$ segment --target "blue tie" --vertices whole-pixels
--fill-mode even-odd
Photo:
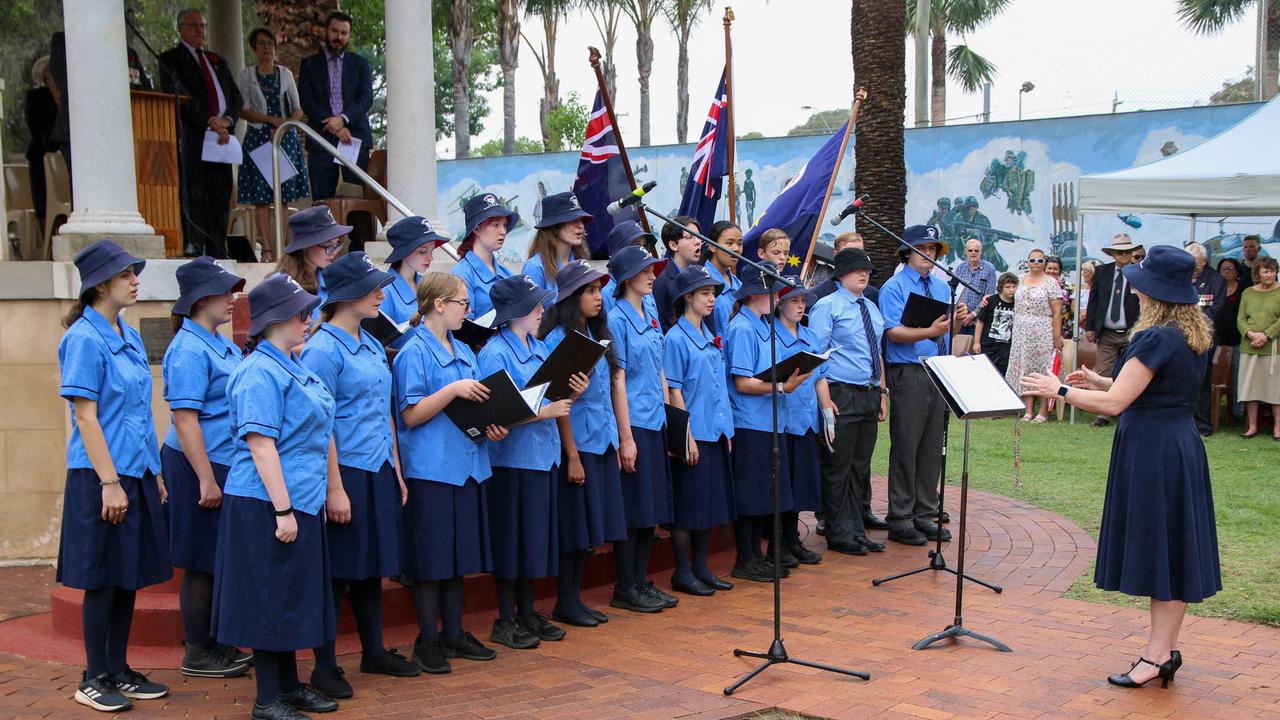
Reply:
[[[865,298],[858,298],[857,303],[862,317],[864,332],[868,343],[871,360],[871,378],[870,385],[878,385],[882,371],[880,359],[879,346],[875,335],[871,316]]]

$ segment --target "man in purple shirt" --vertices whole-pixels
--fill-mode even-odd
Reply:
[[[333,145],[360,142],[357,164],[361,169],[366,168],[372,144],[371,128],[367,116],[373,101],[371,69],[366,59],[347,50],[353,19],[344,12],[336,11],[327,17],[325,47],[319,52],[304,59],[301,64],[298,85],[301,104],[310,126]],[[311,152],[308,169],[313,199],[320,200],[335,196],[339,167],[327,153],[321,152],[313,140],[308,138],[308,148]],[[345,172],[344,181],[360,184],[360,180]]]

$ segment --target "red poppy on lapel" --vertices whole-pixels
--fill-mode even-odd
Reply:
[[[651,324],[654,329],[660,329],[660,326],[658,320],[656,319],[651,318]]]
[[[723,348],[722,340],[721,336],[718,335],[713,338],[713,344],[719,349]]]

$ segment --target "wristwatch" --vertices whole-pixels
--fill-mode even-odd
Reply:
[[[1066,398],[1070,388],[1068,385],[1064,384],[1059,387],[1057,391],[1057,395],[1063,398]]]
[[[886,396],[890,395],[890,389],[882,386],[878,388],[880,394]]]

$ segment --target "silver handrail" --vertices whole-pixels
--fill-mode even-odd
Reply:
[[[282,210],[282,203],[279,161],[279,149],[285,133],[291,126],[300,130],[357,177],[390,205],[405,216],[417,215],[364,171],[342,154],[321,135],[304,123],[297,120],[288,120],[278,125],[272,136],[272,174],[273,200],[276,231],[275,243],[277,254],[284,250],[281,242],[284,236],[285,219]],[[457,253],[447,243],[438,247],[455,261],[460,259]],[[304,168],[297,168],[298,172],[305,172]]]

